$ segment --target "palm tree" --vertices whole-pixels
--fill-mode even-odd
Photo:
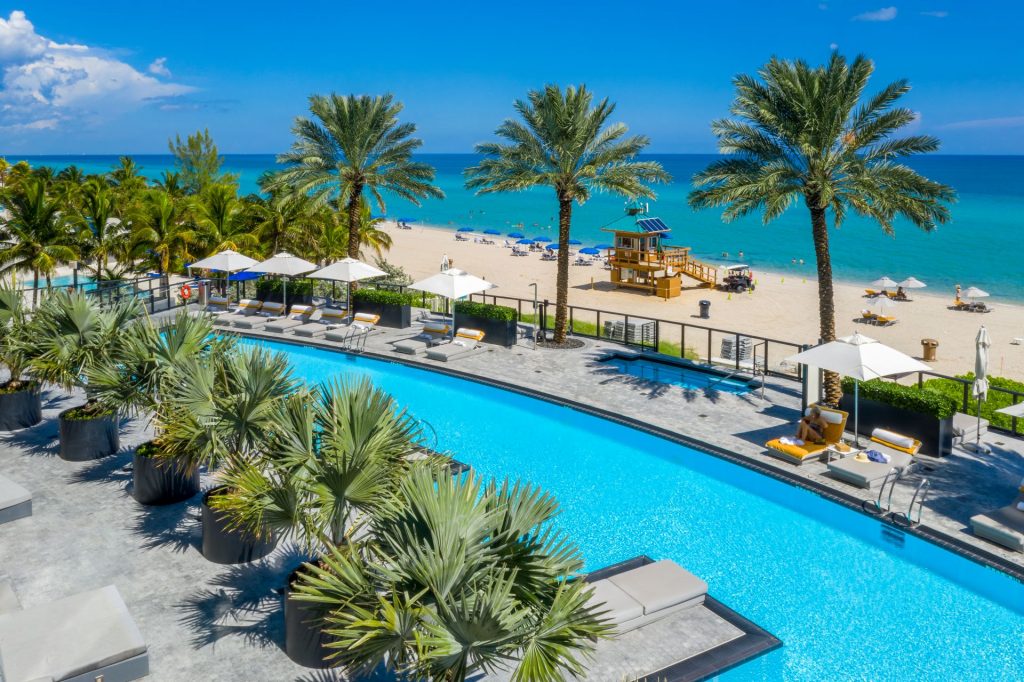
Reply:
[[[126,231],[121,218],[118,197],[103,178],[92,178],[83,185],[81,196],[81,210],[77,217],[79,228],[79,241],[82,245],[83,256],[94,258],[96,279],[100,281],[111,255],[121,255],[127,252],[125,237]]]
[[[756,76],[742,75],[735,79],[736,96],[731,111],[733,118],[713,121],[712,128],[724,157],[693,177],[696,188],[688,200],[694,208],[725,207],[722,218],[727,221],[761,210],[764,223],[772,221],[800,199],[808,209],[818,271],[820,341],[825,342],[836,339],[834,299],[828,229],[828,212],[838,228],[850,211],[876,221],[888,235],[894,233],[893,219],[901,217],[927,232],[950,219],[948,204],[956,200],[953,189],[922,176],[898,160],[916,154],[937,151],[940,141],[930,136],[895,137],[896,133],[916,120],[913,110],[893,106],[911,88],[905,79],[894,82],[864,101],[862,97],[875,65],[862,55],[850,62],[834,52],[827,65],[812,68],[802,61],[771,60]],[[836,405],[841,397],[840,376],[830,372],[825,375],[825,402]]]
[[[313,208],[311,200],[305,196],[290,197],[288,192],[272,192],[268,200],[257,196],[246,202],[246,208],[252,221],[252,231],[265,247],[264,251],[268,256],[287,249],[291,242],[316,231],[318,227],[319,213]]]
[[[360,248],[360,203],[367,189],[382,214],[386,209],[383,193],[390,192],[418,206],[421,198],[443,198],[443,192],[432,184],[436,172],[430,165],[412,160],[413,153],[423,142],[412,136],[416,129],[414,124],[397,122],[402,107],[389,93],[378,97],[333,94],[329,96],[310,96],[310,110],[315,120],[298,117],[292,129],[296,139],[290,152],[278,157],[278,162],[287,165],[271,182],[271,188],[291,188],[293,196],[308,195],[317,207],[324,206],[333,200],[344,206],[347,216],[349,233],[348,256],[358,259]]]
[[[48,194],[46,180],[36,177],[26,177],[13,186],[5,188],[2,200],[12,217],[0,228],[0,238],[4,242],[0,248],[0,273],[12,272],[27,269],[33,273],[33,308],[37,305],[40,274],[45,275],[48,281],[59,263],[70,261],[77,257],[77,253],[70,245],[69,221],[60,202]]]
[[[141,175],[141,168],[137,165],[132,157],[126,156],[120,156],[118,165],[107,175],[110,182],[122,196],[129,196],[147,188],[147,179]]]
[[[6,390],[18,390],[22,385],[26,359],[23,351],[29,317],[23,292],[14,286],[3,284],[0,288],[0,365],[8,369],[8,380],[0,386]]]
[[[583,566],[578,549],[551,524],[559,509],[553,497],[534,487],[519,484],[483,485],[472,473],[458,477],[424,467],[414,467],[355,542],[336,547],[317,564],[307,564],[295,584],[295,598],[328,610],[326,631],[332,638],[333,660],[355,677],[384,666],[402,679],[426,679],[459,682],[472,675],[508,665],[513,666],[512,679],[524,682],[546,682],[584,673],[583,660],[592,650],[596,639],[609,635],[611,629],[591,602],[592,589],[576,576]]]
[[[564,342],[568,324],[568,291],[569,245],[573,203],[584,204],[594,191],[609,191],[629,198],[656,197],[648,183],[668,182],[671,178],[658,162],[633,160],[650,143],[646,136],[626,136],[628,129],[622,122],[605,126],[615,107],[606,98],[594,106],[592,93],[584,86],[562,89],[556,85],[547,85],[543,90],[531,91],[525,101],[519,99],[513,106],[523,121],[508,119],[495,132],[507,142],[480,143],[475,149],[486,158],[466,170],[466,186],[479,194],[522,191],[541,186],[555,190],[559,212],[559,233],[556,290],[555,344]]]
[[[307,231],[296,236],[295,241],[302,246],[302,251],[313,254],[318,261],[326,264],[349,256],[350,232],[346,213],[324,209],[315,223],[316,232]],[[370,204],[364,199],[361,203],[359,225],[359,258],[365,258],[365,247],[370,248],[379,260],[388,249],[394,244],[391,235],[377,227],[383,222],[382,218],[372,216]]]
[[[259,240],[250,230],[250,224],[246,219],[243,203],[238,199],[236,190],[232,186],[217,184],[207,187],[191,204],[191,210],[198,228],[197,238],[208,252],[230,249],[242,252],[255,252],[259,247]]]
[[[185,206],[183,201],[177,200],[167,191],[160,189],[147,191],[134,213],[133,220],[134,229],[131,236],[131,252],[137,256],[143,251],[142,257],[153,262],[157,271],[166,278],[167,273],[191,256],[189,248],[196,238],[195,232],[185,221]]]
[[[155,186],[162,190],[175,199],[184,198],[187,194],[181,172],[166,170],[162,172],[160,179],[155,181]]]

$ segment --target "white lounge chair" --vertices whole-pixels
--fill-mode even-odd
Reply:
[[[633,630],[666,617],[679,611],[698,606],[704,603],[708,587],[706,582],[669,560],[660,560],[592,582],[593,592],[591,601],[616,627],[618,634]]]
[[[32,497],[28,490],[16,483],[0,475],[0,524],[27,517],[32,514]]]
[[[380,319],[379,315],[367,313],[356,313],[349,324],[342,327],[337,327],[329,329],[325,334],[325,338],[330,341],[341,342],[347,341],[353,334],[366,333],[372,332]]]
[[[330,329],[342,325],[348,317],[346,309],[338,307],[327,307],[322,310],[318,318],[311,319],[308,323],[292,328],[292,333],[296,336],[311,338],[316,338],[321,337]]]
[[[431,321],[424,323],[422,332],[415,336],[393,343],[394,351],[406,354],[413,355],[442,343],[450,328],[446,323],[442,322]]]
[[[204,311],[216,315],[220,315],[228,312],[231,302],[229,297],[223,296],[211,295],[207,297],[207,303]]]
[[[296,304],[291,307],[290,314],[286,318],[274,320],[266,324],[265,331],[275,333],[283,333],[287,330],[296,328],[309,322],[315,310],[314,306],[306,305]]]
[[[285,307],[283,303],[273,302],[264,302],[258,314],[238,319],[233,320],[233,326],[240,329],[256,330],[261,329],[267,324],[283,316],[285,311]]]
[[[141,678],[149,674],[148,648],[116,587],[110,585],[23,610],[19,608],[9,589],[3,590],[11,596],[2,601],[13,608],[0,614],[0,678],[7,682],[52,681],[81,682],[99,680],[110,682],[124,682]]]
[[[214,320],[214,324],[218,326],[230,326],[237,320],[243,320],[258,315],[263,306],[263,302],[256,299],[242,299],[239,303],[236,311],[218,315]]]
[[[460,357],[475,350],[484,337],[484,331],[462,328],[457,331],[455,338],[451,341],[426,350],[426,357],[435,360],[447,362]]]

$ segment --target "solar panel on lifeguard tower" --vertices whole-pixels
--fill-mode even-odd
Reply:
[[[637,221],[636,225],[646,232],[667,232],[671,229],[659,218],[645,218]]]

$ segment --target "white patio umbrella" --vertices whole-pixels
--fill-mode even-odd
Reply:
[[[877,315],[885,315],[894,308],[897,306],[888,296],[873,298],[869,304],[870,310]]]
[[[246,269],[249,272],[272,274],[278,274],[284,276],[282,301],[287,305],[287,278],[308,273],[318,268],[315,264],[295,256],[287,252],[281,252]]]
[[[929,366],[897,350],[859,333],[817,346],[787,358],[787,360],[838,373],[853,378],[855,387],[854,424],[855,441],[859,446],[859,382],[877,378],[899,375],[917,371],[930,371]]]
[[[872,286],[884,289],[894,288],[898,286],[897,282],[887,276],[884,276],[876,280],[871,283]]]
[[[990,294],[987,292],[976,287],[971,287],[967,288],[961,295],[970,299],[974,299],[988,297]]]
[[[926,288],[927,286],[925,283],[912,276],[911,276],[898,283],[898,286],[907,289],[915,289]]]
[[[256,260],[243,255],[233,250],[227,249],[206,258],[188,265],[188,270],[197,269],[202,269],[228,273],[233,273],[239,271],[244,270],[257,264]],[[226,294],[227,282],[227,278],[226,276],[224,285]]]
[[[436,294],[452,300],[452,316],[453,320],[452,329],[453,337],[455,332],[455,315],[454,302],[467,296],[495,288],[497,285],[458,269],[451,268],[409,285],[408,288]]]
[[[988,450],[980,442],[980,427],[982,403],[986,400],[989,386],[987,375],[989,350],[991,341],[986,328],[981,326],[976,337],[976,350],[975,377],[972,387],[972,394],[977,402],[977,420],[978,427],[976,435],[976,441],[973,448],[975,452],[984,452]]]
[[[351,301],[351,283],[369,278],[383,276],[388,274],[380,269],[353,258],[347,257],[306,275],[310,278],[321,279],[345,282],[349,285],[347,303]]]

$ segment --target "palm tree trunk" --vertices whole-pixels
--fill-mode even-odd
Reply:
[[[563,195],[559,195],[559,246],[557,258],[556,295],[556,309],[554,343],[559,344],[564,342],[567,334],[568,320],[568,292],[569,244],[572,209],[572,200]]]
[[[359,259],[360,243],[359,236],[360,202],[362,191],[362,185],[354,184],[351,189],[346,208],[348,223],[348,257],[355,259]],[[349,314],[353,314],[354,310],[351,298],[353,293],[358,287],[358,282],[348,282],[348,297],[346,302]]]
[[[808,202],[811,214],[813,238],[817,263],[818,279],[820,341],[829,342],[836,339],[834,294],[827,222],[825,209],[818,207],[818,200],[812,197]],[[837,405],[842,395],[840,376],[833,372],[824,372],[824,399],[827,404]]]
[[[33,309],[37,308],[38,301],[39,279],[39,269],[34,267],[33,272],[34,276],[33,287]]]

